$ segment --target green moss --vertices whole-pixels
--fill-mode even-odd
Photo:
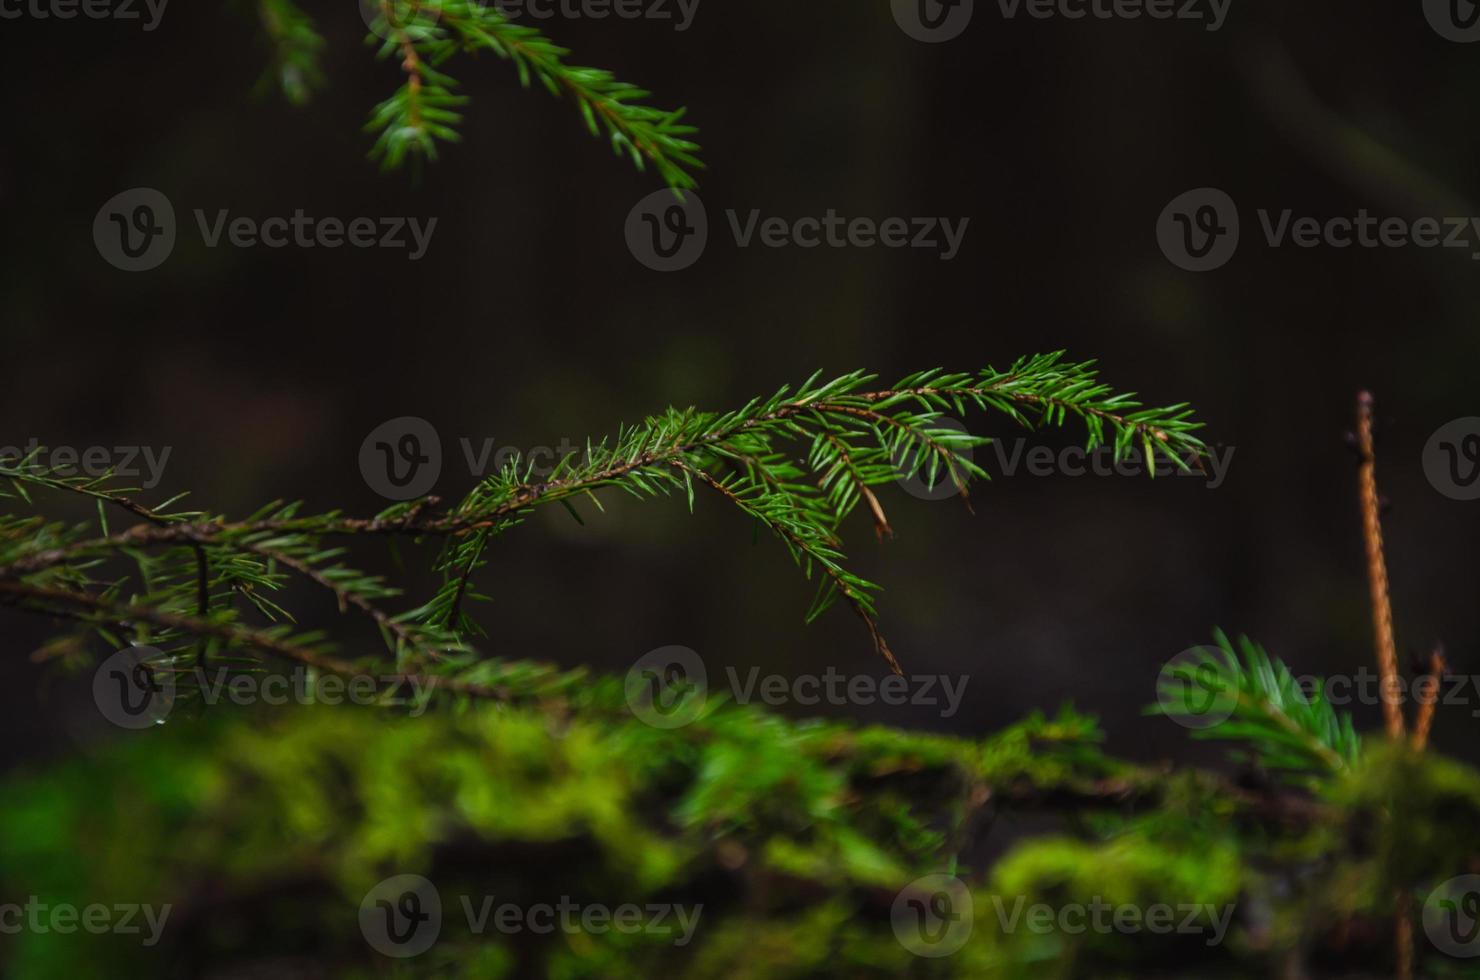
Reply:
[[[1101,843],[1062,837],[1041,838],[1019,846],[996,865],[990,880],[995,894],[1034,897],[1045,900],[1085,903],[1097,898],[1113,904],[1144,906],[1159,903],[1220,906],[1235,903],[1247,876],[1237,845],[1230,839],[1169,840],[1164,836],[1131,831]]]
[[[1337,890],[1344,907],[1358,909],[1387,902],[1396,888],[1413,888],[1425,893],[1431,884],[1472,870],[1480,847],[1480,775],[1473,768],[1430,752],[1415,753],[1405,745],[1373,741],[1364,754],[1364,763],[1331,787],[1329,798],[1342,814],[1342,821],[1328,827],[1321,838],[1328,853],[1352,853]]]
[[[1299,934],[1276,929],[1254,936],[1241,915],[1229,944],[1210,952],[1198,937],[1082,934],[1004,926],[1017,904],[1253,905],[1287,921],[1316,922],[1379,909],[1383,881],[1451,867],[1480,811],[1475,774],[1449,762],[1372,753],[1365,767],[1332,792],[1338,819],[1280,832],[1250,820],[1249,805],[1208,775],[1153,773],[1103,756],[1095,723],[1066,709],[1052,719],[1037,715],[981,741],[824,722],[790,722],[752,707],[717,705],[688,727],[662,732],[633,719],[608,681],[567,688],[542,675],[540,699],[408,718],[384,710],[300,708],[258,714],[223,709],[124,740],[107,751],[4,786],[7,805],[0,813],[0,901],[174,903],[174,918],[159,949],[119,937],[23,933],[0,946],[0,962],[25,977],[154,976],[164,961],[187,975],[215,965],[303,955],[339,976],[605,977],[936,976],[1002,977],[1134,973],[1124,957],[1176,956],[1212,972],[1238,964],[1255,976]],[[971,940],[949,958],[917,958],[893,934],[891,904],[911,880],[953,866],[1002,809],[1063,804],[1071,823],[1018,842],[990,864],[959,875],[972,889]],[[586,904],[663,903],[703,905],[702,923],[686,947],[661,934],[576,931],[540,936],[468,930],[455,904],[460,896],[490,896],[522,906],[569,897]],[[435,948],[410,963],[372,953],[359,933],[358,905],[374,882],[410,872],[435,880],[449,920]],[[1350,854],[1351,823],[1399,807],[1417,850],[1402,860],[1380,832]],[[1324,887],[1289,887],[1312,873]]]

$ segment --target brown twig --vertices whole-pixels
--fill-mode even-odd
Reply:
[[[79,483],[43,476],[36,477],[41,484],[51,488],[81,495],[116,507],[143,520],[156,527],[165,528],[173,526],[178,523],[160,514],[152,508],[140,503],[121,493],[115,493],[94,488],[102,479],[88,483]],[[209,571],[208,561],[202,543],[193,540],[189,545],[194,555],[196,567],[197,615],[204,619],[210,612]],[[197,665],[204,667],[206,660],[206,644],[202,642],[197,652]]]
[[[459,572],[458,584],[449,607],[446,625],[449,629],[457,629],[463,603],[470,581],[488,541],[489,535],[486,531],[480,533],[474,553]]]
[[[240,541],[231,541],[230,547],[282,565],[332,593],[342,614],[352,607],[371,619],[380,629],[404,644],[426,660],[442,660],[442,653],[426,644],[409,626],[380,608],[361,595],[346,589],[312,564],[278,550]]]
[[[869,508],[874,522],[876,536],[881,542],[885,537],[894,538],[894,533],[880,502],[858,472],[847,444],[836,436],[833,432],[829,431],[824,434],[829,443],[836,448],[843,465],[852,477],[863,499]]]
[[[1388,577],[1384,554],[1380,515],[1381,503],[1377,491],[1373,442],[1372,395],[1364,390],[1358,396],[1357,419],[1357,437],[1360,456],[1359,485],[1376,651],[1382,686],[1380,695],[1388,738],[1396,740],[1403,737],[1405,727],[1400,695],[1400,684]]]
[[[1437,707],[1442,680],[1447,671],[1447,665],[1441,645],[1431,653],[1427,673],[1420,681],[1424,695],[1418,698],[1419,707],[1412,738],[1412,745],[1415,751],[1421,752],[1425,750],[1427,745]]]
[[[1360,454],[1359,484],[1377,660],[1381,677],[1381,700],[1389,740],[1402,741],[1405,732],[1389,584],[1384,552],[1380,519],[1381,503],[1376,486],[1373,429],[1373,398],[1370,392],[1361,391],[1357,403],[1357,447]],[[1395,954],[1398,978],[1410,980],[1414,974],[1414,952],[1411,891],[1400,887],[1395,895]],[[1432,704],[1420,709],[1419,723],[1425,742],[1432,720]],[[1423,718],[1426,709],[1430,717]]]
[[[890,426],[904,430],[922,443],[943,461],[949,476],[968,512],[973,514],[967,482],[959,473],[953,456],[949,449],[927,435],[914,432],[898,420],[870,409],[819,401],[812,406],[816,411],[829,411],[866,420],[875,425]]]
[[[421,92],[423,85],[423,75],[421,59],[413,41],[396,15],[394,2],[383,0],[380,5],[387,24],[395,32],[395,40],[402,54],[402,69],[407,74],[408,98],[408,120],[411,127],[418,130],[422,127],[421,104]],[[414,4],[412,11],[413,18],[420,12],[420,4]]]
[[[1396,899],[1396,947],[1397,975],[1402,980],[1411,980],[1414,976],[1414,940],[1411,916],[1412,902],[1412,893],[1406,889],[1400,889]]]

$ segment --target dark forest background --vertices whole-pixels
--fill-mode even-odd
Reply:
[[[1464,249],[1267,248],[1257,231],[1257,207],[1309,215],[1474,215],[1480,50],[1439,38],[1417,4],[1233,3],[1220,32],[1196,22],[1009,19],[979,0],[970,29],[949,44],[921,45],[898,30],[886,2],[777,6],[704,0],[687,32],[660,21],[553,21],[544,27],[576,57],[652,89],[657,105],[689,105],[709,169],[700,182],[712,238],[695,267],[665,276],[640,266],[623,241],[628,209],[658,186],[585,134],[574,109],[518,87],[511,67],[488,57],[459,73],[471,97],[463,141],[420,175],[377,173],[361,124],[401,78],[395,63],[373,61],[353,2],[307,4],[327,38],[327,87],[301,110],[253,92],[266,60],[251,12],[220,3],[171,4],[156,32],[118,21],[6,21],[5,137],[0,142],[1,443],[172,447],[159,497],[188,488],[199,505],[240,515],[275,497],[367,514],[386,505],[360,478],[357,452],[368,431],[393,416],[419,415],[438,427],[447,459],[436,492],[454,498],[470,484],[457,438],[528,448],[604,434],[673,403],[725,410],[813,372],[869,368],[888,380],[926,365],[968,370],[1049,348],[1101,359],[1106,379],[1155,403],[1193,402],[1212,442],[1236,447],[1227,481],[1004,477],[976,491],[974,517],[956,502],[884,496],[898,539],[878,545],[861,513],[846,534],[856,568],[885,585],[880,621],[909,671],[971,675],[964,710],[949,720],[926,708],[848,709],[864,719],[979,734],[1067,699],[1105,719],[1113,751],[1142,759],[1185,754],[1183,731],[1140,715],[1163,661],[1221,627],[1252,634],[1303,673],[1349,672],[1372,661],[1353,457],[1343,440],[1359,387],[1378,396],[1379,463],[1400,644],[1417,651],[1442,638],[1457,672],[1480,673],[1475,575],[1480,503],[1448,500],[1424,478],[1422,448],[1439,425],[1476,412],[1480,267]],[[841,608],[804,628],[809,590],[778,545],[711,500],[699,504],[617,502],[582,530],[557,508],[504,538],[480,585],[497,600],[481,610],[488,652],[619,671],[655,647],[681,643],[702,653],[714,678],[728,665],[786,673],[881,670],[857,621]],[[45,624],[1,615],[0,766],[70,750],[98,733],[85,685],[26,662]],[[400,250],[201,249],[191,210],[246,215],[437,217],[429,255],[414,264]],[[725,229],[728,208],[779,216],[969,216],[971,225],[955,261],[912,250],[736,248]],[[1173,196],[1202,185],[1223,188],[1241,207],[1244,241],[1228,266],[1203,275],[1178,270],[1158,250],[1153,225]],[[141,185],[171,198],[183,229],[173,257],[157,271],[128,275],[99,258],[90,228],[104,200]],[[1442,750],[1471,755],[1469,707],[1440,715],[1435,738]],[[973,430],[1017,436],[1001,419],[974,417]],[[403,550],[414,570],[434,553]]]

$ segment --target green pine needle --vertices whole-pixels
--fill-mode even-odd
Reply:
[[[903,671],[876,623],[878,586],[848,569],[841,533],[848,516],[864,503],[881,537],[890,530],[877,488],[913,477],[950,484],[965,499],[971,481],[987,476],[968,454],[990,440],[942,424],[948,414],[983,409],[1030,428],[1081,421],[1089,447],[1164,454],[1183,467],[1206,451],[1185,406],[1151,410],[1099,382],[1093,364],[1065,362],[1061,352],[1020,359],[1007,369],[970,373],[920,372],[882,389],[863,371],[824,381],[818,376],[727,413],[672,408],[558,461],[552,473],[536,478],[533,460],[516,455],[449,509],[429,499],[399,503],[368,519],[337,513],[305,514],[297,503],[274,502],[239,520],[199,510],[174,510],[179,496],[150,508],[114,479],[68,476],[42,465],[40,449],[21,459],[0,459],[0,496],[30,507],[33,490],[81,496],[132,519],[123,531],[102,517],[75,526],[29,514],[0,515],[0,603],[68,621],[114,645],[123,634],[175,657],[253,654],[343,673],[370,670],[410,675],[455,693],[491,697],[489,662],[468,643],[481,632],[469,609],[485,597],[476,584],[500,537],[541,506],[557,502],[571,510],[577,496],[600,506],[600,494],[620,491],[640,499],[677,495],[692,509],[702,495],[735,507],[778,541],[817,591],[805,615],[809,622],[843,601],[863,622],[876,652],[892,670]],[[389,582],[345,564],[340,536],[439,541],[441,585],[431,597],[397,614],[386,609],[402,596]],[[386,640],[386,650],[354,662],[338,660],[324,635],[298,630],[284,591],[295,580],[330,594],[342,612],[368,618]]]
[[[1239,760],[1254,761],[1297,782],[1329,775],[1352,766],[1360,758],[1360,741],[1348,712],[1337,712],[1324,697],[1321,683],[1308,692],[1283,662],[1270,657],[1262,646],[1241,635],[1236,654],[1233,642],[1220,630],[1214,632],[1216,648],[1197,648],[1195,654],[1163,676],[1158,688],[1159,704],[1147,708],[1147,713],[1198,719],[1228,712],[1226,720],[1191,730],[1194,738],[1243,742],[1248,751],[1233,753]]]

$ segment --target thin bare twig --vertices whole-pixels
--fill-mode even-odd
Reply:
[[[1421,680],[1424,694],[1418,698],[1419,707],[1412,738],[1412,745],[1415,750],[1422,753],[1426,748],[1434,719],[1438,702],[1438,692],[1447,671],[1447,664],[1441,645],[1431,653],[1426,675]]]
[[[1388,738],[1397,740],[1403,737],[1405,726],[1401,705],[1399,674],[1388,577],[1384,554],[1380,514],[1381,505],[1377,490],[1373,441],[1373,396],[1366,391],[1359,393],[1357,412],[1357,436],[1360,459],[1359,483],[1376,652],[1382,687],[1380,695]]]

